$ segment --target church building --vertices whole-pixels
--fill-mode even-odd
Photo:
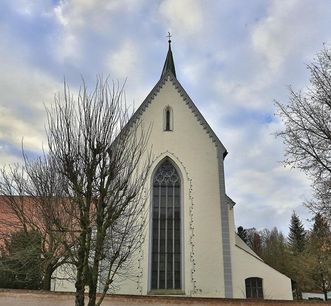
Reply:
[[[160,79],[133,116],[132,120],[141,120],[145,126],[152,125],[149,141],[152,146],[153,160],[146,188],[148,210],[149,214],[145,237],[140,249],[136,254],[132,269],[135,273],[135,279],[126,279],[116,293],[142,295],[180,295],[197,297],[237,298],[292,299],[291,280],[287,277],[269,266],[243,242],[235,232],[234,211],[235,204],[225,192],[224,161],[227,155],[227,150],[197,108],[177,79],[170,39],[169,47]],[[57,282],[54,274],[53,289],[59,291],[70,290],[69,284]]]

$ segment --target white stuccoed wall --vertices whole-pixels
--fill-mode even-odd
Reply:
[[[147,194],[151,193],[150,185],[152,173],[163,158],[170,157],[177,167],[182,177],[182,226],[183,234],[182,238],[183,264],[183,288],[186,295],[195,295],[219,297],[224,296],[222,250],[220,215],[220,207],[218,165],[216,147],[212,140],[203,128],[176,89],[170,81],[166,81],[155,98],[142,115],[142,120],[147,127],[152,122],[153,127],[150,137],[150,142],[153,148],[153,163],[150,177],[146,186]],[[138,284],[142,294],[147,294],[149,290],[149,249],[150,231],[148,223],[146,239],[143,248],[141,260],[142,276]],[[163,111],[166,106],[171,106],[173,110],[174,122],[174,130],[169,132],[163,130]],[[119,293],[137,293],[137,284],[130,281],[123,284]],[[191,255],[195,257],[191,261]],[[150,200],[147,205],[151,205]]]

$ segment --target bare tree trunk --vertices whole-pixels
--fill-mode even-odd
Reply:
[[[328,299],[328,291],[326,282],[325,277],[323,273],[321,273],[322,286],[322,290],[324,294],[324,300],[327,301]]]
[[[52,274],[54,270],[52,266],[50,265],[48,265],[45,269],[42,284],[42,290],[49,291],[51,290],[51,280]]]
[[[89,293],[89,299],[88,306],[95,306],[96,304],[96,286],[93,286],[93,288],[90,288]]]
[[[85,287],[83,277],[83,269],[78,267],[77,272],[75,286],[76,290],[75,299],[75,306],[84,306],[84,300],[85,296],[84,295],[85,291]]]
[[[79,285],[76,281],[76,287],[75,302],[75,306],[84,306],[84,285],[83,287],[81,281]]]
[[[80,234],[80,244],[78,248],[78,261],[75,286],[76,290],[75,301],[75,306],[84,306],[84,297],[86,281],[86,274],[87,276],[85,264],[86,265],[87,265],[86,258],[85,248],[86,242],[86,232],[84,223],[84,219],[85,218],[81,217],[81,223],[82,231]]]

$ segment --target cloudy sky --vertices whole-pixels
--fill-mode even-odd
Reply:
[[[274,133],[282,127],[275,115],[274,99],[286,103],[289,84],[298,90],[308,85],[309,77],[306,67],[325,43],[331,45],[331,2],[323,0],[156,0],[1,0],[0,8],[0,165],[20,161],[22,137],[29,154],[39,154],[45,139],[44,127],[45,121],[44,107],[51,104],[55,93],[62,90],[64,76],[73,89],[79,86],[81,74],[90,85],[98,74],[110,75],[112,79],[123,81],[127,78],[126,91],[128,102],[138,107],[159,79],[167,49],[167,31],[172,33],[173,49],[178,79],[230,153],[226,159],[226,187],[228,195],[236,202],[235,210],[237,226],[263,228],[276,226],[286,233],[291,213],[294,209],[304,220],[311,217],[302,204],[310,195],[309,182],[302,173],[284,167],[280,162],[283,158],[283,148],[281,140],[274,137]]]

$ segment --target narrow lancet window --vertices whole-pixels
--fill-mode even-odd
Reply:
[[[166,111],[166,130],[169,131],[170,131],[170,111],[168,108]]]
[[[171,107],[169,106],[168,105],[165,109],[164,114],[164,131],[173,131],[173,112]]]
[[[160,290],[165,289],[170,290],[177,289],[181,289],[181,235],[180,190],[181,186],[180,177],[176,169],[169,159],[165,159],[157,170],[153,178],[152,225],[152,245],[151,290]]]

